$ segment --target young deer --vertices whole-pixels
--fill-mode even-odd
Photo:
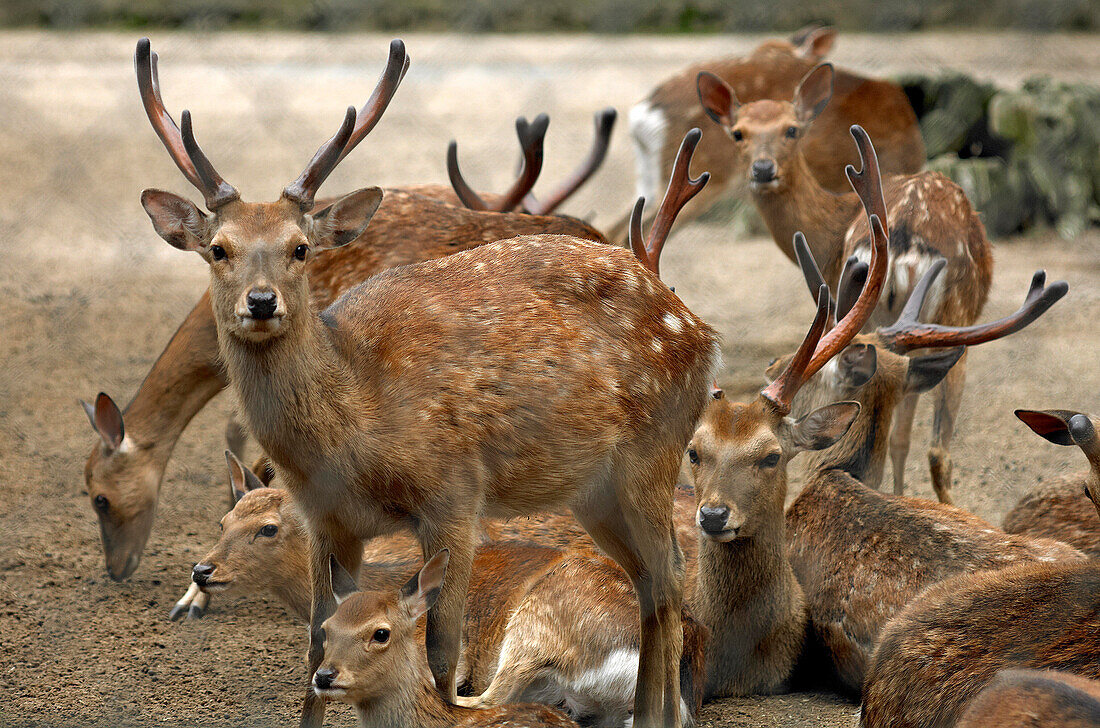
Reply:
[[[960,575],[929,588],[885,627],[867,674],[861,723],[865,728],[915,726],[954,725],[967,704],[1002,668],[1060,669],[1088,679],[1100,678],[1100,570],[1094,562],[1050,564],[1024,564],[1001,570]],[[1085,415],[1067,412],[1065,417],[1052,417],[1043,428],[1043,437],[1072,441],[1084,451],[1094,468],[1100,459],[1100,444],[1094,420]],[[1089,478],[1085,488],[1100,517],[1100,478]]]
[[[963,348],[1006,336],[1030,324],[1067,293],[1064,281],[1045,286],[1042,271],[1035,275],[1022,309],[1004,319],[984,325],[957,328],[919,323],[917,318],[927,295],[944,264],[940,260],[921,278],[896,324],[854,337],[828,367],[804,384],[794,405],[797,415],[838,399],[852,399],[862,406],[848,433],[831,449],[810,454],[806,484],[786,512],[788,558],[804,591],[814,635],[842,688],[857,695],[881,627],[922,589],[954,574],[1024,562],[1083,558],[1078,551],[1060,542],[1006,534],[962,509],[921,499],[881,494],[875,489],[881,479],[892,411],[904,396],[936,386],[960,357]],[[845,316],[854,292],[862,285],[863,265],[850,258],[835,307],[837,316]],[[821,290],[824,282],[802,237],[794,242],[810,291]],[[898,352],[951,346],[945,351],[909,356]],[[787,363],[783,358],[768,368],[772,377]],[[837,524],[861,524],[859,529],[836,528]]]
[[[446,258],[385,271],[346,293],[318,317],[311,310],[305,261],[319,250],[346,245],[365,229],[381,200],[382,190],[370,187],[347,195],[319,214],[310,214],[318,187],[361,134],[351,107],[342,126],[275,203],[245,203],[214,169],[193,138],[189,114],[183,114],[182,148],[170,148],[197,169],[210,216],[185,199],[156,189],[143,192],[143,203],[161,237],[176,247],[199,253],[211,267],[211,297],[222,357],[251,433],[276,465],[310,532],[311,612],[310,675],[321,661],[321,624],[333,611],[326,558],[333,552],[346,569],[358,570],[364,540],[407,528],[415,533],[425,555],[449,549],[452,573],[428,617],[426,636],[430,667],[443,697],[453,703],[463,610],[479,516],[517,516],[566,504],[600,547],[624,568],[638,593],[642,623],[635,724],[678,726],[682,555],[672,535],[672,495],[682,453],[718,365],[717,336],[629,252],[565,235],[523,236],[457,253]],[[312,691],[303,709],[302,724],[316,727],[324,712]]]
[[[733,139],[732,155],[747,172],[751,195],[779,247],[793,262],[796,258],[790,241],[797,230],[805,233],[828,281],[836,282],[843,260],[855,253],[865,260],[868,253],[868,228],[860,212],[860,199],[851,193],[835,194],[821,185],[811,171],[804,139],[831,102],[835,75],[831,65],[823,64],[810,71],[798,86],[791,101],[766,100],[742,104],[733,89],[716,75],[702,71],[697,80],[699,98],[705,111]],[[973,324],[985,304],[992,275],[992,251],[980,220],[960,187],[938,173],[887,176],[883,181],[885,208],[892,222],[889,273],[875,323],[892,320],[920,275],[939,258],[947,259],[946,276],[930,300],[928,314],[932,322],[956,326]],[[935,391],[934,435],[929,457],[933,486],[940,500],[950,503],[951,467],[949,448],[965,376],[965,357]],[[895,494],[902,493],[916,395],[911,395],[898,408],[891,451]],[[857,145],[869,144],[865,131],[857,134]]]
[[[174,445],[194,415],[229,384],[218,349],[216,329],[208,290],[182,323],[123,412],[107,394],[101,392],[86,410],[99,439],[88,457],[84,473],[86,488],[99,522],[108,573],[116,580],[126,579],[139,564],[142,551],[151,532],[162,479]],[[312,306],[321,311],[352,286],[385,269],[445,256],[457,251],[522,234],[557,233],[603,242],[602,234],[584,222],[567,217],[473,212],[455,206],[460,202],[448,185],[422,185],[400,189],[388,189],[368,228],[352,243],[307,258]],[[154,127],[169,146],[182,150],[182,138],[161,103],[155,56],[144,40],[139,43],[135,59],[143,104]],[[391,45],[389,62],[376,91],[359,116],[377,120],[401,78],[407,61],[403,45],[397,40]],[[198,184],[193,165],[177,153],[173,156],[189,180]],[[227,430],[232,448],[239,452],[244,436],[232,422]],[[565,183],[547,199],[558,197],[574,183]],[[596,136],[595,151],[606,144],[606,137]],[[328,209],[334,200],[318,202],[318,210]]]
[[[742,102],[791,99],[800,81],[832,47],[836,33],[832,28],[814,28],[801,31],[792,42],[768,41],[746,56],[714,60],[693,65],[658,85],[647,98],[630,109],[629,120],[635,159],[637,194],[652,199],[673,165],[677,141],[692,126],[704,129],[697,159],[700,168],[710,170],[714,179],[691,213],[692,218],[707,211],[717,200],[730,195],[742,196],[746,190],[745,175],[750,161],[737,156],[735,143],[707,121],[696,94],[696,76],[705,71],[714,74],[730,86]],[[856,161],[854,154],[842,144],[843,135],[852,124],[862,125],[879,144],[883,172],[891,174],[917,173],[925,164],[925,151],[916,115],[899,85],[841,70],[837,73],[835,99],[807,131],[803,143],[807,169],[827,190],[840,193],[849,190],[843,171],[845,164]],[[609,238],[618,241],[625,235],[625,220],[609,233]]]
[[[497,728],[576,727],[575,723],[559,711],[544,705],[520,704],[478,711],[449,704],[437,691],[417,633],[417,620],[436,605],[444,589],[449,555],[445,549],[434,555],[399,591],[358,591],[355,581],[340,565],[334,555],[329,558],[331,591],[329,597],[339,605],[322,626],[323,658],[312,678],[313,691],[322,698],[349,703],[355,707],[360,726],[386,728]]]
[[[1007,532],[1056,539],[1071,544],[1093,558],[1100,558],[1100,519],[1096,518],[1093,506],[1087,495],[1090,481],[1100,482],[1100,451],[1085,451],[1090,460],[1091,471],[1083,475],[1063,477],[1039,487],[1024,496],[1005,517],[1004,528]],[[1075,445],[1067,429],[1070,419],[1079,413],[1061,410],[1040,411],[1016,410],[1015,415],[1039,435],[1059,445]]]
[[[983,728],[988,725],[1003,728],[1094,728],[1100,724],[1100,681],[1085,679],[1069,673],[1050,670],[1007,669],[998,671],[993,679],[970,703],[957,724],[957,728]]]

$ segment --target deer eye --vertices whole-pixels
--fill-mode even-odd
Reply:
[[[110,507],[110,503],[106,497],[102,495],[97,495],[93,500],[94,506],[96,510],[102,513],[107,513]],[[1086,492],[1087,494],[1087,487]]]
[[[774,452],[758,461],[758,467],[765,469],[773,468],[777,465],[780,459],[780,454]]]
[[[388,640],[390,636],[390,630],[383,628],[379,628],[381,629],[376,630],[372,637],[372,641],[381,644],[385,644]]]
[[[225,260],[227,256],[225,249],[219,245],[210,245],[210,253],[212,257],[215,261]]]
[[[293,255],[297,260],[304,261],[308,252],[308,246],[305,244],[299,244],[294,250]]]
[[[689,460],[693,465],[697,464],[701,461],[697,452],[694,448],[689,448],[688,453]]]
[[[798,137],[799,129],[795,126],[790,126],[786,131],[786,137],[793,139]]]
[[[732,133],[732,138],[736,141],[743,141],[743,133],[739,130],[735,129]]]
[[[262,527],[258,532],[257,536],[268,537],[274,537],[278,532],[278,526],[274,524],[267,524]]]

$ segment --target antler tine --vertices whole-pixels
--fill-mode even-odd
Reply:
[[[642,233],[641,222],[645,201],[645,197],[639,197],[631,213],[628,231],[628,245],[637,258],[645,267],[658,276],[658,261],[650,258]]]
[[[194,165],[201,184],[200,189],[203,193],[206,206],[212,211],[240,197],[239,192],[219,175],[198,145],[193,133],[191,117],[189,110],[184,109],[181,115],[182,137],[185,150]]]
[[[860,158],[861,169],[858,173],[852,165],[847,165],[845,171],[851,185],[861,200],[868,215],[877,215],[888,237],[889,232],[886,207],[882,187],[882,183],[877,154],[869,137],[861,125],[850,126],[850,132],[855,141]]]
[[[802,232],[795,232],[793,240],[793,244],[797,261],[812,296],[816,297],[817,293],[824,284],[828,291],[828,286],[809,248],[807,240]],[[830,328],[835,324],[836,304],[830,292],[829,302],[830,313],[826,327]]]
[[[319,147],[314,156],[298,178],[284,189],[283,196],[299,204],[303,211],[307,211],[313,207],[315,195],[320,186],[336,166],[347,143],[353,133],[356,122],[356,109],[350,105],[346,111],[344,120],[339,129],[331,138]]]
[[[404,43],[399,38],[391,41],[387,63],[373,92],[366,102],[358,112],[355,127],[336,161],[337,164],[345,158],[365,136],[371,132],[386,110],[409,67],[410,59],[406,52]]]
[[[929,268],[921,278],[911,292],[904,307],[894,324],[886,329],[880,329],[880,334],[884,332],[918,323],[921,311],[933,284],[948,263],[945,258],[938,258]]]
[[[489,209],[487,204],[466,182],[459,169],[457,158],[457,144],[455,140],[451,140],[448,146],[447,155],[447,165],[448,177],[455,192],[464,206],[471,210],[484,211]]]
[[[789,414],[794,397],[802,385],[813,373],[810,369],[813,356],[825,329],[830,309],[828,285],[822,284],[819,288],[817,296],[817,311],[814,321],[802,343],[791,361],[780,375],[761,391],[760,395],[771,404],[776,411],[783,415]]]
[[[701,129],[693,128],[685,136],[678,151],[665,195],[654,219],[645,242],[648,257],[652,262],[651,270],[659,275],[658,269],[661,252],[678,213],[686,204],[705,187],[710,177],[709,172],[703,172],[698,178],[692,179],[689,172],[691,160],[702,135]]]
[[[525,117],[519,117],[515,123],[523,154],[523,163],[519,178],[492,209],[502,212],[512,211],[534,187],[542,168],[545,136],[550,118],[544,113],[539,115],[529,124]]]
[[[1035,273],[1023,304],[1015,313],[994,322],[966,327],[955,327],[919,322],[916,318],[920,307],[916,308],[913,316],[900,318],[893,326],[879,330],[879,334],[893,350],[903,353],[919,348],[940,347],[971,346],[1002,338],[1025,328],[1041,316],[1068,292],[1068,284],[1064,281],[1058,281],[1045,287],[1046,273],[1041,270]]]
[[[595,115],[596,132],[593,144],[585,160],[552,192],[541,203],[531,195],[527,195],[524,200],[525,208],[533,214],[540,215],[550,214],[581,187],[600,167],[606,156],[617,115],[616,109],[608,107]]]
[[[867,263],[860,261],[853,255],[848,258],[842,270],[838,288],[835,316],[842,318],[847,315],[858,299],[860,293],[865,285],[869,270]]]

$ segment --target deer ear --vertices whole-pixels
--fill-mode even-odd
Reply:
[[[412,621],[417,619],[435,604],[444,581],[450,553],[447,549],[443,549],[426,562],[420,571],[407,582],[401,590],[400,601]]]
[[[740,105],[732,88],[722,79],[712,73],[704,71],[697,75],[697,92],[703,109],[712,120],[719,124],[727,127],[732,126],[738,109]]]
[[[230,477],[230,488],[231,504],[235,505],[248,492],[256,489],[265,487],[263,482],[250,470],[244,466],[236,456],[230,451],[226,449],[225,456]]]
[[[270,487],[275,477],[276,473],[273,464],[266,455],[260,455],[253,464],[251,469],[263,487]]]
[[[353,241],[363,233],[382,201],[384,192],[377,186],[358,190],[345,196],[333,204],[309,216],[312,223],[312,236],[314,244],[321,249],[340,247]]]
[[[1068,428],[1073,441],[1083,450],[1093,467],[1100,467],[1100,438],[1098,438],[1094,424],[1088,416],[1083,414],[1077,414],[1070,418]]]
[[[837,32],[835,28],[826,26],[816,28],[805,33],[797,45],[796,52],[798,56],[814,62],[820,62],[832,49],[836,40]]]
[[[154,189],[147,189],[142,192],[141,201],[144,208],[150,218],[157,233],[169,244],[182,250],[198,252],[204,248],[208,242],[210,217],[205,214],[195,205],[187,199],[166,191]]]
[[[1067,446],[1075,444],[1069,429],[1070,419],[1081,413],[1065,410],[1056,410],[1036,411],[1019,409],[1015,411],[1015,415],[1038,435],[1056,444]]]
[[[905,382],[905,393],[919,393],[928,391],[940,383],[965,352],[966,347],[961,346],[946,350],[926,355],[909,358],[909,362]]]
[[[817,118],[826,107],[833,93],[834,69],[830,63],[823,63],[811,70],[802,80],[796,90],[793,100],[796,116],[800,122],[807,123]]]
[[[798,451],[807,450],[822,450],[834,444],[846,434],[860,411],[862,406],[857,402],[850,401],[830,404],[813,411],[791,426],[793,442]]]
[[[847,347],[837,358],[838,373],[847,387],[855,389],[866,385],[874,375],[877,370],[877,349],[871,344],[854,344]]]
[[[336,602],[340,604],[353,594],[358,591],[358,586],[354,578],[339,563],[334,554],[329,554],[329,564],[332,592]]]
[[[101,392],[97,395],[94,405],[81,401],[82,406],[92,426],[100,436],[108,450],[113,452],[121,446],[125,436],[125,430],[121,411],[111,398],[105,393]]]

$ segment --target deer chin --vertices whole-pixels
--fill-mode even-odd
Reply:
[[[768,181],[762,182],[750,179],[749,185],[751,190],[758,193],[767,193],[779,191],[780,186],[780,179],[778,176]]]
[[[281,334],[284,328],[284,315],[277,315],[268,319],[257,319],[250,316],[237,315],[234,334],[240,338],[256,343],[262,342]]]

